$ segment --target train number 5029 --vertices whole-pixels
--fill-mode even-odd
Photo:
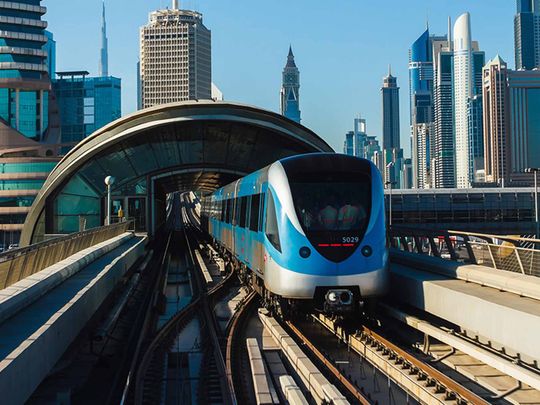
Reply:
[[[342,239],[342,243],[358,243],[359,241],[359,237],[354,237],[350,236],[352,237],[343,237]]]

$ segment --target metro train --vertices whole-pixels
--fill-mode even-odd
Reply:
[[[242,280],[252,285],[264,299],[268,307],[284,314],[294,310],[313,310],[328,313],[349,313],[357,310],[372,299],[385,294],[388,277],[384,199],[383,187],[380,172],[371,161],[350,156],[330,153],[312,153],[285,158],[225,186],[202,198],[201,225],[227,260],[228,265],[238,271]]]

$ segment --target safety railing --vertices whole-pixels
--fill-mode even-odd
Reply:
[[[0,290],[65,259],[70,256],[82,250],[117,236],[133,229],[133,221],[127,221],[116,224],[91,229],[80,232],[57,237],[25,247],[8,251],[0,254]]]
[[[540,277],[540,240],[513,236],[488,235],[484,234],[449,230],[443,231],[402,227],[392,227],[388,233],[388,246],[404,251],[435,256],[440,258],[485,266],[500,270],[509,271]]]

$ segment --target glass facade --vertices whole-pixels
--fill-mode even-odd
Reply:
[[[0,47],[4,47],[10,51],[0,54],[0,82],[7,79],[18,79],[17,83],[3,85],[0,94],[0,117],[10,126],[28,138],[39,141],[43,140],[48,128],[48,90],[50,83],[48,75],[48,49],[45,45],[49,42],[44,30],[48,24],[40,19],[47,9],[40,6],[41,0],[26,0],[20,1],[3,2],[0,6],[0,14],[13,19],[5,18],[0,24],[0,30],[3,34],[0,40]]]
[[[81,220],[85,220],[87,229],[103,223],[106,191],[104,178],[111,174],[117,179],[111,191],[118,208],[121,204],[126,216],[144,218],[147,202],[142,200],[150,194],[148,178],[160,173],[183,172],[168,180],[163,180],[155,192],[164,193],[193,187],[208,191],[220,184],[226,184],[222,174],[209,173],[209,179],[200,176],[201,169],[218,171],[222,168],[227,168],[237,175],[228,175],[226,183],[244,174],[250,173],[283,157],[306,152],[305,147],[291,139],[279,139],[279,133],[245,124],[218,121],[206,122],[196,122],[173,124],[148,130],[113,145],[84,164],[46,207],[46,233],[65,233],[77,231]],[[275,147],[278,141],[280,148]]]
[[[474,189],[464,190],[452,189],[436,191],[430,190],[414,191],[406,191],[394,190],[392,194],[392,222],[396,225],[445,229],[471,230],[478,232],[489,232],[513,234],[525,234],[533,232],[534,222],[534,191],[530,188],[510,188],[506,189]],[[389,193],[385,195],[387,211],[389,206]]]
[[[9,245],[18,243],[21,231],[27,215],[39,191],[42,187],[46,178],[56,165],[59,159],[55,158],[1,158],[0,164],[0,249],[7,249]]]
[[[60,113],[62,132],[62,144],[76,144],[97,130],[115,120],[121,117],[121,79],[113,77],[86,77],[85,72],[62,73],[61,77],[53,82],[53,87],[57,100]]]

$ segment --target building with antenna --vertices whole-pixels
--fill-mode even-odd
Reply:
[[[385,150],[400,149],[400,127],[399,104],[399,88],[397,85],[397,78],[391,74],[391,66],[389,66],[388,75],[383,78],[383,85],[381,89],[382,97],[383,127],[382,133],[383,135],[383,149]]]
[[[211,99],[211,32],[203,25],[203,15],[195,11],[180,10],[178,0],[172,0],[172,9],[158,10],[150,13],[148,24],[140,28],[140,56],[138,73],[139,79],[139,104],[141,108],[145,108],[161,104],[196,99]]]
[[[301,122],[300,99],[299,91],[300,87],[300,74],[295,62],[294,53],[293,55],[292,47],[290,46],[286,64],[283,70],[282,77],[282,86],[280,94],[280,100],[281,114],[290,119],[299,123]]]

